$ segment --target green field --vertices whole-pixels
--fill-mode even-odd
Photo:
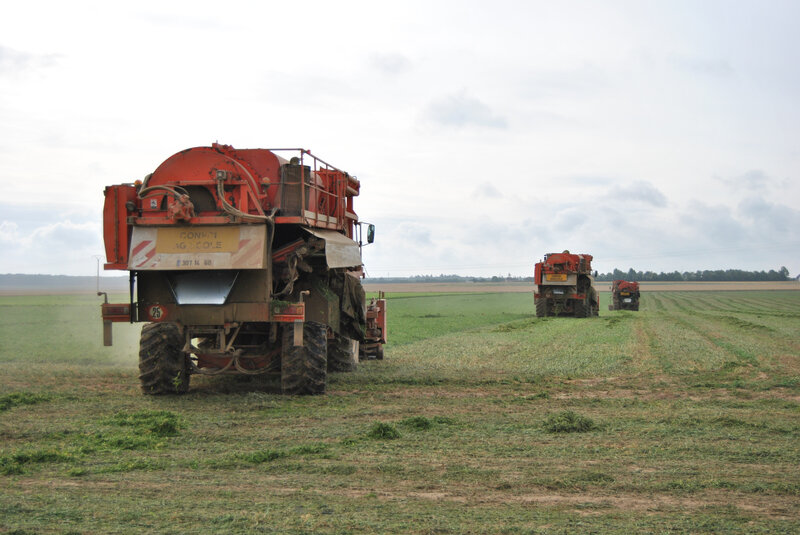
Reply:
[[[599,318],[535,318],[531,294],[390,294],[387,360],[362,363],[356,373],[331,375],[328,396],[297,398],[280,396],[274,379],[193,378],[190,394],[180,397],[143,397],[138,389],[136,364],[138,326],[115,325],[115,347],[102,348],[98,300],[92,296],[0,297],[0,533],[584,533],[798,533],[800,527],[800,291],[643,292],[641,312],[607,311],[608,294],[604,294]]]

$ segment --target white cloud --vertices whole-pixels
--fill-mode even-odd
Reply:
[[[411,68],[412,64],[409,58],[402,54],[398,53],[386,53],[382,54],[375,54],[370,57],[370,65],[377,70],[385,74],[392,75],[396,75],[408,72]]]
[[[18,50],[0,45],[0,72],[7,75],[28,72],[36,69],[49,67],[55,65],[60,57],[58,54],[51,53],[47,54],[37,54]]]
[[[728,178],[715,177],[719,180],[729,186],[736,188],[742,188],[750,190],[759,191],[772,186],[776,182],[763,171],[758,169],[752,169],[741,174]]]
[[[0,241],[6,244],[15,244],[19,242],[19,237],[18,226],[15,222],[7,221],[2,221],[0,224]]]
[[[304,146],[363,179],[356,212],[378,225],[378,242],[364,250],[368,265],[412,273],[469,270],[471,274],[530,273],[532,261],[543,253],[566,248],[595,254],[598,269],[612,269],[619,262],[640,262],[635,268],[660,270],[729,267],[768,269],[783,265],[800,271],[797,212],[800,208],[800,159],[795,142],[800,136],[800,38],[795,28],[799,9],[795,3],[741,3],[698,9],[696,3],[497,2],[493,3],[409,2],[404,4],[307,2],[302,5],[231,1],[223,11],[213,2],[85,3],[12,3],[4,9],[0,54],[0,180],[4,197],[0,210],[0,240],[14,252],[1,259],[0,271],[86,273],[80,258],[101,252],[99,223],[103,186],[140,179],[176,151],[218,140],[238,147]]]
[[[667,206],[667,201],[666,196],[650,183],[646,181],[637,181],[625,186],[613,186],[607,200],[625,204],[633,202],[641,202],[652,206],[661,208]]]
[[[770,241],[782,240],[784,241],[800,239],[800,210],[794,209],[782,204],[767,201],[759,195],[744,199],[738,206],[738,210],[748,222],[750,232],[756,236],[760,236],[764,239]]]
[[[709,59],[693,57],[674,56],[670,58],[671,62],[676,68],[681,69],[693,74],[698,74],[707,76],[725,78],[733,76],[736,73],[734,69],[726,59]]]
[[[472,126],[503,129],[508,127],[506,119],[492,111],[490,107],[478,99],[469,96],[466,91],[462,91],[442,97],[436,99],[429,104],[425,112],[425,117],[429,120],[442,125],[456,128]]]
[[[3,253],[0,257],[0,273],[35,273],[81,275],[91,275],[95,268],[95,260],[92,256],[104,253],[100,222],[75,222],[69,219],[47,224],[29,224],[24,227],[15,222],[6,220],[0,221],[0,242],[3,248]],[[44,212],[38,213],[45,218],[52,214]]]

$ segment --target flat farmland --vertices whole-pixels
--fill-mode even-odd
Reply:
[[[444,283],[435,282],[403,283],[372,283],[368,278],[364,284],[367,291],[382,291],[394,293],[409,293],[413,292],[440,293],[529,293],[534,292],[535,286],[532,282],[466,282]],[[639,283],[643,291],[717,291],[770,290],[800,290],[800,281],[752,282],[666,282],[645,282]],[[595,285],[600,292],[611,292],[611,282],[597,282]]]
[[[530,291],[411,288],[389,290],[389,342],[385,360],[362,362],[356,372],[332,375],[327,396],[295,398],[278,395],[275,379],[194,378],[189,394],[179,397],[143,397],[138,391],[136,363],[138,326],[115,325],[115,347],[102,348],[98,300],[93,296],[0,296],[0,533],[574,533],[798,533],[800,522],[800,290],[643,289],[641,312],[607,311],[608,293],[602,293],[600,318],[535,318]]]

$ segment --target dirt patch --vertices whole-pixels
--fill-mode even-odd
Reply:
[[[627,493],[607,494],[584,493],[566,494],[555,494],[550,492],[515,494],[484,489],[469,489],[466,494],[433,490],[421,492],[415,491],[383,490],[374,494],[381,500],[401,500],[413,498],[438,502],[443,501],[462,503],[469,505],[498,506],[512,503],[571,508],[582,514],[603,514],[613,509],[649,513],[661,512],[665,509],[679,511],[696,510],[701,508],[734,506],[751,513],[776,519],[791,519],[796,517],[798,505],[792,497],[774,496],[758,496],[712,492],[700,496],[684,497],[663,494],[645,495]],[[367,489],[345,491],[346,495],[358,498],[372,493]],[[329,491],[319,491],[324,494]]]
[[[503,501],[516,501],[524,503],[534,503],[546,505],[579,505],[594,504],[601,507],[613,507],[617,509],[628,511],[657,511],[666,508],[679,510],[696,509],[716,506],[721,507],[734,505],[753,513],[778,518],[795,518],[786,512],[797,508],[797,504],[789,498],[773,497],[733,496],[729,494],[721,495],[708,494],[701,497],[686,498],[660,494],[652,496],[644,496],[632,494],[598,495],[581,493],[573,495],[541,494],[528,494],[507,498]]]
[[[462,387],[455,389],[444,389],[440,387],[415,387],[392,390],[385,393],[386,397],[391,397],[403,399],[414,398],[478,398],[478,399],[496,396],[508,395],[508,387],[500,387],[494,388],[488,387],[470,388]],[[537,390],[533,388],[533,394]]]
[[[551,395],[553,399],[558,399],[562,400],[571,399],[643,399],[647,400],[658,399],[676,399],[680,396],[674,392],[643,390],[620,389],[612,390],[602,390],[584,390],[572,392],[562,392]]]
[[[712,491],[690,497],[661,494],[645,495],[629,493],[608,494],[587,492],[563,494],[548,492],[527,492],[520,494],[484,488],[464,488],[463,492],[432,489],[424,490],[382,489],[363,488],[334,489],[316,488],[313,492],[323,495],[336,494],[356,498],[374,495],[383,500],[402,500],[410,498],[434,501],[447,501],[475,505],[499,505],[511,503],[534,504],[557,507],[575,507],[584,512],[588,508],[608,509],[613,508],[625,511],[658,512],[665,509],[690,510],[711,507],[724,507],[732,505],[751,513],[780,519],[797,517],[798,507],[797,500],[789,496],[757,495]],[[128,481],[88,480],[58,480],[22,479],[16,483],[27,489],[45,488],[56,489],[92,488],[101,492],[129,486]],[[234,491],[238,493],[258,493],[269,487],[269,492],[284,495],[302,491],[300,487],[281,485],[281,478],[257,473],[250,473],[256,481],[249,484],[216,486],[215,491]],[[166,488],[172,488],[174,482],[143,481],[139,479],[135,486],[138,491],[161,491]],[[190,493],[208,485],[206,478],[179,478],[186,491]]]
[[[367,280],[363,282],[364,289],[368,292],[376,292],[380,290],[390,293],[523,293],[528,292],[532,294],[536,286],[531,283],[470,283],[466,282],[454,283],[383,283],[371,282]]]
[[[800,359],[797,358],[797,354],[782,354],[777,356],[777,360],[784,369],[788,371],[792,371],[796,373],[800,372]]]

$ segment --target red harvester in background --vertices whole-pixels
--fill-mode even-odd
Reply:
[[[382,360],[384,356],[383,344],[386,344],[387,334],[386,301],[384,292],[380,291],[377,298],[371,298],[369,305],[367,306],[366,321],[366,342],[360,343],[360,356],[361,360],[374,359]]]
[[[112,321],[148,322],[142,329],[139,366],[142,388],[146,394],[183,393],[188,389],[190,374],[247,374],[280,373],[283,393],[314,394],[325,392],[327,372],[354,370],[360,343],[378,347],[386,341],[385,327],[378,339],[365,338],[368,316],[362,284],[362,228],[352,202],[360,191],[359,180],[302,149],[239,149],[214,143],[211,147],[189,148],[170,157],[140,183],[110,186],[105,189],[104,232],[108,269],[130,271],[130,303],[102,304],[105,343],[110,346]],[[374,225],[367,225],[366,244],[374,240]],[[385,300],[381,312],[385,321]]]
[[[628,310],[639,311],[639,301],[640,295],[638,282],[632,282],[621,280],[614,280],[612,286],[612,302],[609,306],[609,310]]]
[[[598,294],[593,285],[593,278],[591,268],[592,255],[584,254],[572,254],[567,250],[561,253],[552,253],[545,255],[544,260],[535,264],[535,281],[537,288],[534,295],[537,317],[568,315],[579,317],[597,316],[599,312],[599,299]]]

